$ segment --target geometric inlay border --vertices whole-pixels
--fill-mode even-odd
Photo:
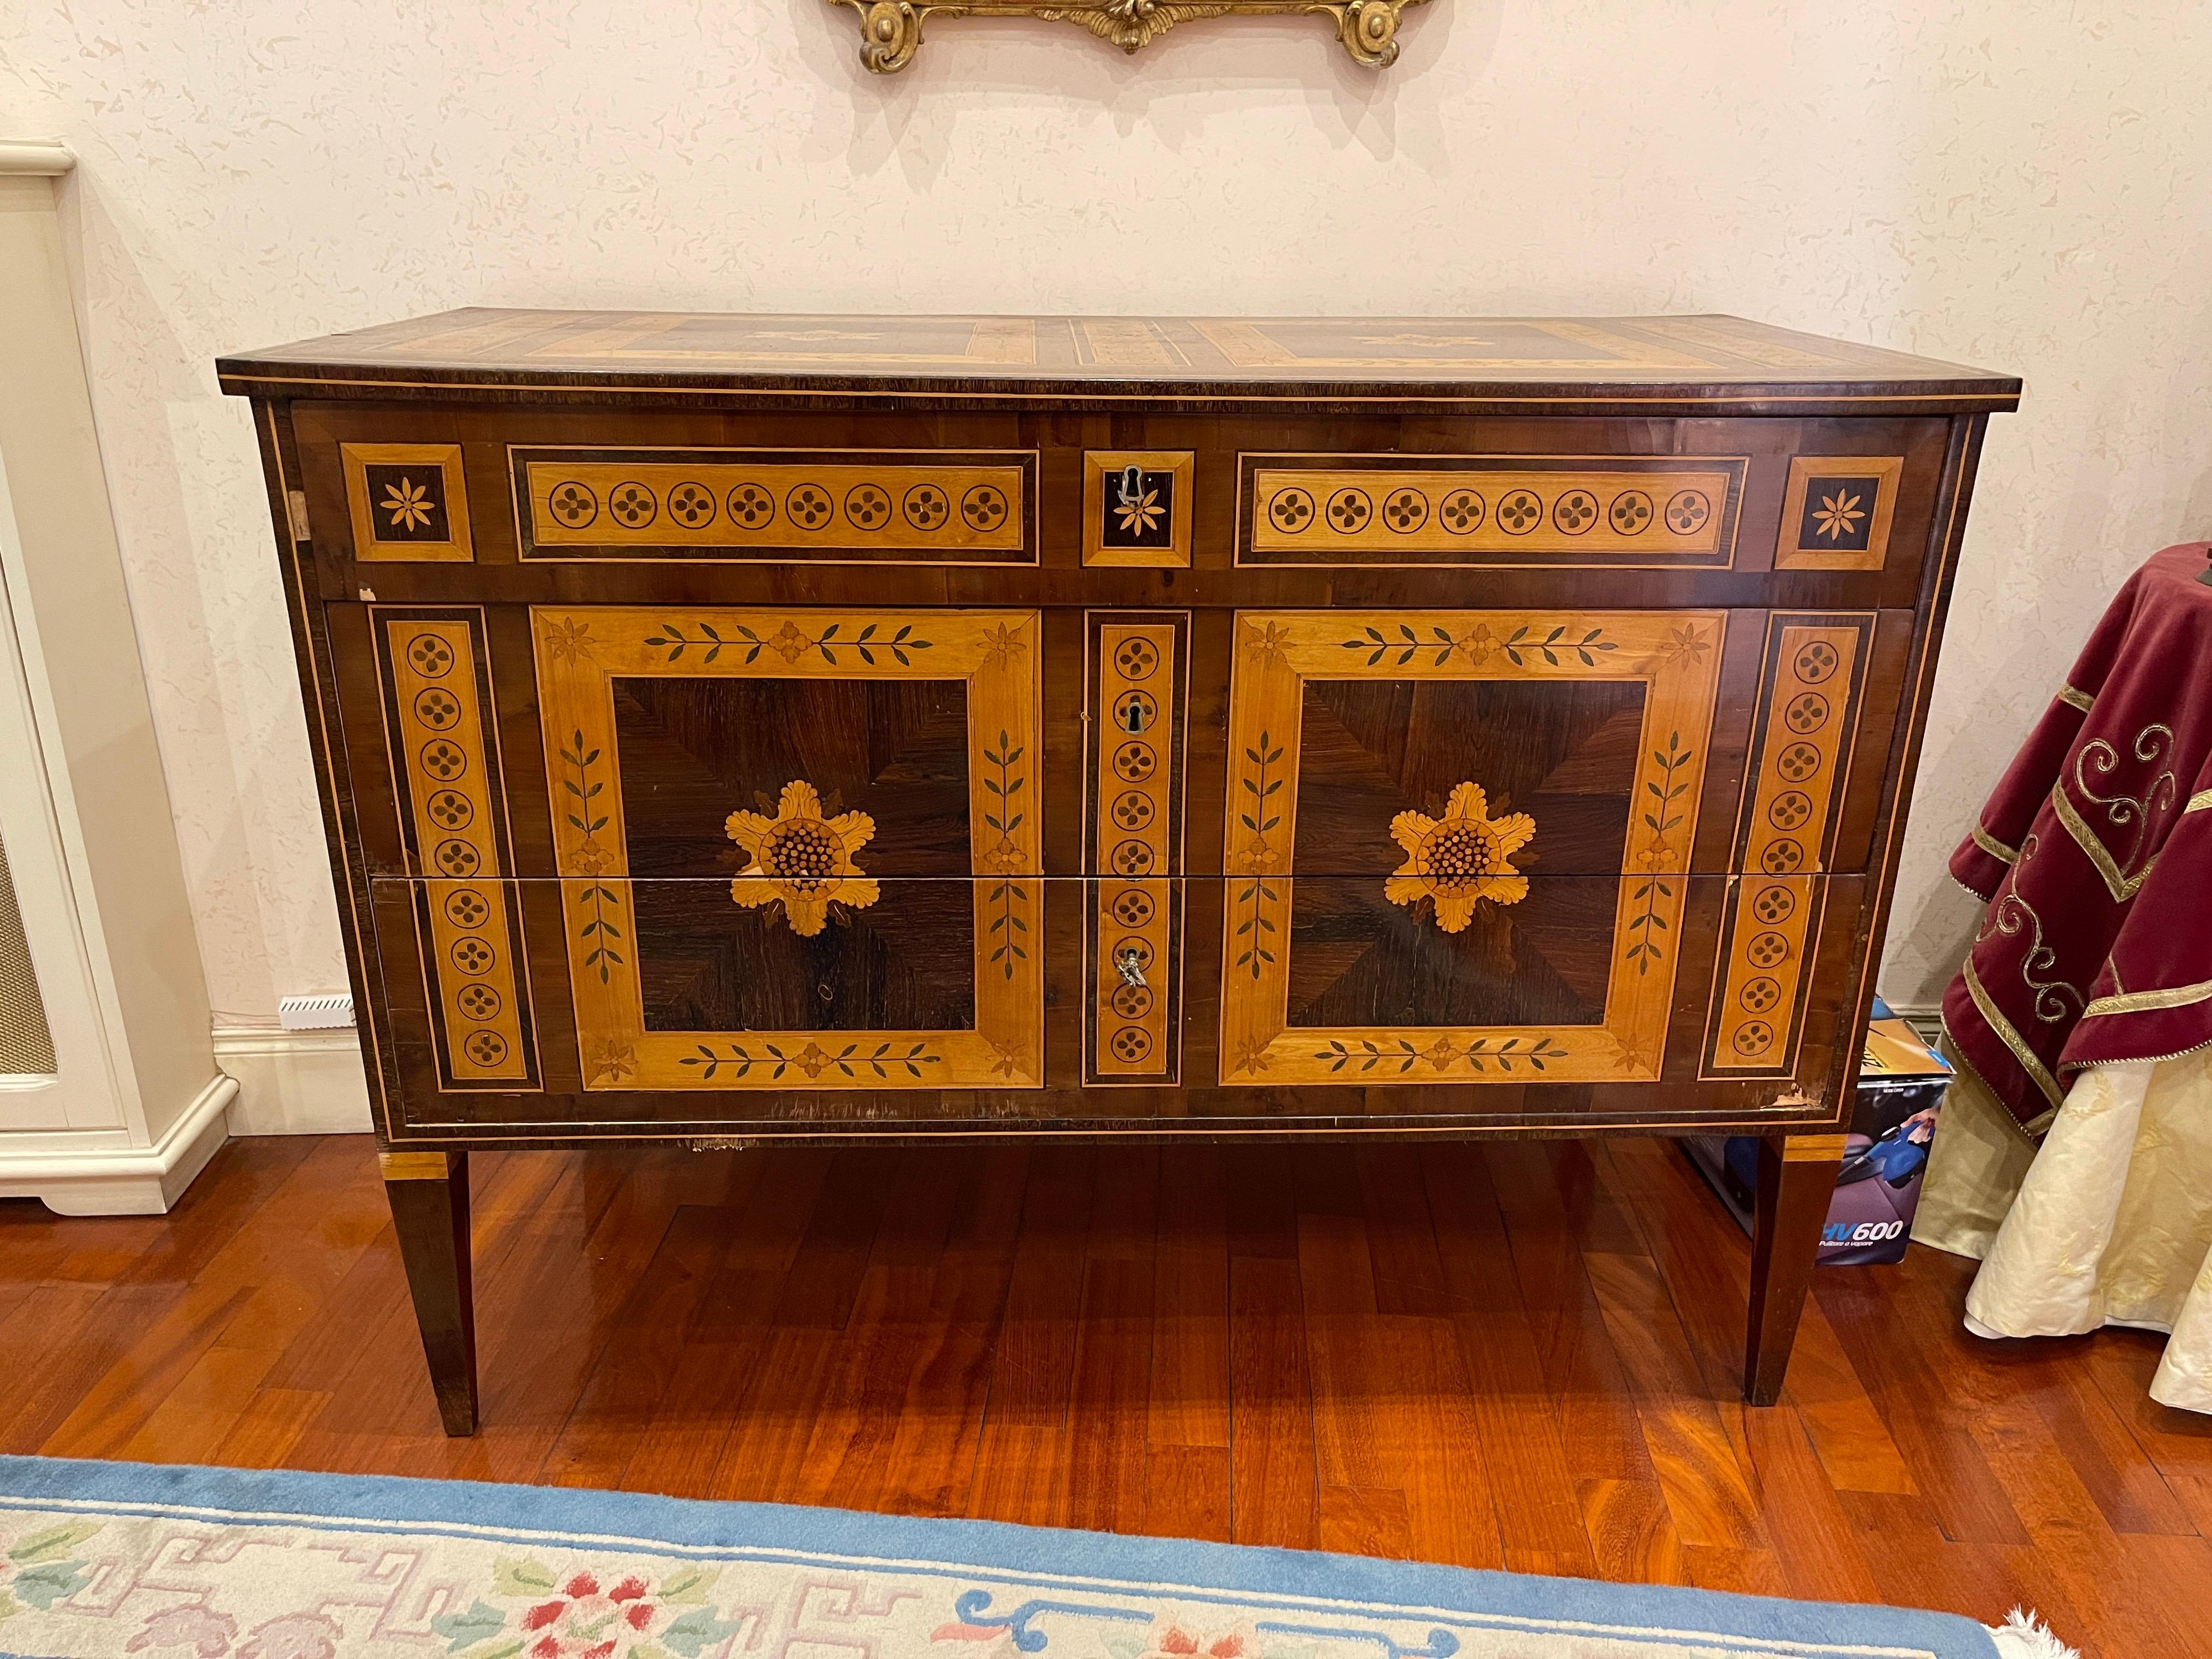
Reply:
[[[1092,860],[1086,915],[1085,1084],[1175,1085],[1180,1077],[1183,899],[1182,859],[1188,612],[1087,612],[1088,655],[1086,836]]]
[[[1317,567],[1589,566],[1622,568],[1651,565],[1723,568],[1732,562],[1747,465],[1745,457],[1320,455],[1241,454],[1237,563]]]
[[[528,1000],[527,952],[520,910],[507,876],[513,866],[480,609],[402,609],[372,607],[386,744],[411,890],[420,961],[442,1087],[536,1090],[541,1085]]]
[[[1769,617],[1746,790],[1740,817],[1701,1060],[1701,1075],[1740,1078],[1790,1076],[1803,1020],[1812,959],[1816,953],[1836,832],[1844,799],[1875,618],[1871,613],[1789,615]]]
[[[881,451],[510,447],[519,555],[524,559],[793,559],[814,562],[1028,565],[1036,563],[1036,451]]]

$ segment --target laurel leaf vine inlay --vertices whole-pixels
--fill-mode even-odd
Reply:
[[[1365,666],[1380,666],[1388,657],[1395,666],[1408,666],[1420,655],[1433,653],[1431,666],[1443,667],[1455,653],[1465,657],[1471,666],[1478,666],[1494,655],[1502,655],[1517,667],[1540,655],[1548,665],[1559,666],[1570,656],[1586,666],[1597,666],[1601,654],[1616,651],[1618,643],[1604,639],[1603,627],[1590,628],[1578,638],[1569,638],[1566,625],[1556,625],[1540,638],[1525,624],[1501,641],[1483,623],[1459,636],[1434,623],[1425,636],[1404,622],[1389,631],[1370,623],[1358,635],[1339,642],[1342,649],[1364,653]]]
[[[1370,1039],[1328,1040],[1325,1048],[1314,1053],[1314,1060],[1328,1062],[1330,1073],[1341,1073],[1350,1066],[1363,1073],[1391,1067],[1401,1076],[1424,1061],[1441,1074],[1462,1064],[1480,1073],[1493,1066],[1509,1075],[1516,1065],[1524,1064],[1539,1072],[1545,1070],[1545,1060],[1564,1059],[1569,1051],[1554,1037],[1547,1033],[1532,1039],[1519,1037],[1504,1039],[1479,1038],[1459,1042],[1441,1035],[1425,1047],[1417,1048],[1410,1040],[1401,1037],[1380,1044]]]
[[[912,665],[912,653],[933,647],[933,641],[914,637],[914,624],[902,624],[889,635],[881,635],[882,624],[871,622],[848,638],[839,639],[843,624],[831,623],[817,635],[807,635],[787,620],[778,632],[763,637],[744,623],[730,623],[731,636],[726,638],[712,624],[699,623],[696,638],[675,623],[664,623],[643,641],[648,647],[666,652],[664,660],[672,664],[682,659],[686,649],[698,649],[702,665],[714,664],[724,650],[743,651],[742,664],[751,666],[765,651],[773,651],[793,665],[810,654],[818,654],[827,665],[839,665],[841,652],[853,652],[868,666],[877,665],[881,653],[905,666]]]
[[[788,1070],[798,1070],[811,1081],[833,1070],[848,1079],[858,1079],[866,1073],[887,1080],[898,1069],[916,1079],[923,1078],[922,1066],[939,1064],[943,1056],[927,1051],[928,1044],[914,1042],[902,1053],[895,1053],[896,1043],[880,1042],[871,1053],[861,1054],[862,1043],[852,1042],[833,1054],[811,1040],[793,1053],[776,1042],[762,1042],[757,1054],[746,1043],[725,1043],[727,1054],[719,1054],[708,1044],[698,1043],[696,1054],[680,1058],[678,1064],[697,1070],[702,1080],[710,1080],[726,1068],[743,1079],[756,1067],[769,1068],[771,1081],[781,1079]]]
[[[592,776],[603,752],[599,747],[587,747],[585,735],[580,728],[559,750],[563,763],[574,769],[575,777],[562,779],[562,788],[569,799],[564,819],[580,838],[568,864],[597,878],[614,861],[598,839],[599,832],[607,827],[611,817],[597,804],[605,787],[605,781]],[[611,887],[595,879],[577,892],[578,904],[589,907],[589,916],[578,929],[578,939],[589,943],[583,966],[595,972],[602,985],[610,982],[611,968],[624,963],[617,943],[623,939],[623,930],[609,915],[621,915],[623,899]]]
[[[1674,805],[1691,787],[1691,779],[1680,775],[1695,752],[1681,745],[1679,732],[1670,732],[1665,750],[1652,750],[1650,759],[1660,769],[1660,777],[1646,780],[1645,789],[1655,799],[1642,813],[1642,821],[1651,836],[1638,861],[1655,873],[1676,860],[1668,837],[1683,823],[1685,816]],[[1632,892],[1631,901],[1641,906],[1626,929],[1631,939],[1623,959],[1635,963],[1639,976],[1664,957],[1664,949],[1657,935],[1670,926],[1666,915],[1660,913],[1659,905],[1674,898],[1674,889],[1656,873],[1647,876]]]
[[[994,799],[984,815],[985,826],[996,833],[999,840],[983,853],[980,861],[987,867],[1006,872],[1018,872],[1025,860],[1015,834],[1027,817],[1018,799],[1028,781],[1016,770],[1025,752],[1025,745],[1012,744],[1010,734],[1002,728],[996,748],[985,747],[982,760],[994,770],[982,777],[983,787]],[[1030,930],[1024,910],[1030,896],[1024,884],[1004,878],[991,890],[987,901],[993,908],[988,931],[992,946],[988,958],[1008,981],[1013,978],[1018,963],[1028,959],[1027,937]]]

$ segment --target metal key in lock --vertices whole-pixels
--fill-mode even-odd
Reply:
[[[1143,969],[1143,962],[1139,952],[1133,948],[1121,952],[1115,958],[1115,966],[1124,983],[1131,987],[1146,988],[1146,982]]]

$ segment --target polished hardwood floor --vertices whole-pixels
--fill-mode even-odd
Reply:
[[[59,1220],[30,1200],[0,1201],[0,1451],[463,1477],[775,1500],[1316,1547],[1527,1571],[1946,1607],[1993,1621],[2016,1602],[2037,1607],[2087,1655],[2212,1655],[2212,1423],[2147,1401],[2160,1339],[2118,1330],[2063,1341],[1985,1345],[1958,1324],[1970,1264],[1917,1248],[1900,1267],[1821,1272],[1781,1407],[1747,1410],[1735,1397],[1748,1246],[1666,1142],[1527,1143],[1473,1148],[1008,1149],[478,1155],[474,1161],[485,1426],[471,1442],[440,1434],[369,1141],[343,1137],[233,1141],[167,1218]]]

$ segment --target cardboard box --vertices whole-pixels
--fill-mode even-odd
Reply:
[[[1869,1265],[1899,1261],[1905,1254],[1940,1107],[1953,1072],[1950,1066],[1877,999],[1869,1026],[1845,1155],[1817,1254],[1820,1265]],[[1758,1143],[1753,1137],[1697,1137],[1680,1142],[1686,1153],[1747,1232],[1752,1229]]]

